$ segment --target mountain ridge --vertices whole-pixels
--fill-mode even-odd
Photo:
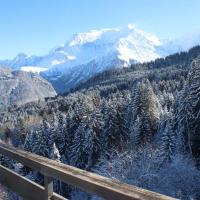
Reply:
[[[66,92],[73,88],[82,81],[86,80],[96,74],[105,70],[113,68],[123,68],[135,63],[143,63],[153,61],[158,58],[161,58],[180,51],[186,51],[193,46],[198,44],[200,41],[200,34],[195,34],[191,42],[187,41],[184,37],[177,40],[169,40],[164,42],[156,36],[139,29],[129,23],[128,27],[120,29],[118,28],[112,28],[93,30],[87,32],[76,34],[63,45],[52,49],[51,51],[44,56],[29,56],[21,53],[12,60],[0,61],[0,65],[7,66],[13,69],[35,72],[41,74],[46,79],[53,84],[54,88],[60,93]],[[183,44],[180,42],[184,40]]]

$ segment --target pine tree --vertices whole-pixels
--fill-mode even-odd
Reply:
[[[127,144],[129,136],[127,125],[126,116],[126,110],[122,100],[121,97],[115,97],[111,100],[113,101],[108,102],[107,107],[105,110],[105,116],[104,120],[105,122],[104,126],[105,148],[106,149],[109,151],[123,151]]]
[[[65,113],[60,113],[58,117],[58,122],[59,124],[56,131],[55,136],[55,140],[54,140],[59,151],[61,155],[61,159],[65,164],[66,160],[66,152],[68,148],[68,141],[67,136],[68,138],[67,125],[67,117]]]
[[[102,115],[99,109],[97,107],[93,112],[91,116],[90,121],[88,121],[88,126],[90,130],[90,134],[87,135],[91,137],[91,139],[90,140],[92,144],[91,148],[90,162],[89,166],[91,166],[95,164],[101,155],[103,150],[103,139],[104,135],[103,134],[103,130],[104,124]]]
[[[171,162],[173,159],[174,154],[175,156],[176,140],[175,133],[172,128],[172,121],[170,120],[166,120],[164,124],[165,128],[162,129],[161,137],[160,150],[160,155],[163,161],[161,162],[166,163]]]
[[[154,93],[150,83],[148,80],[142,80],[144,81],[138,83],[136,87],[133,89],[130,102],[128,106],[128,111],[129,129],[131,136],[131,138],[135,140],[133,141],[136,146],[140,145],[144,145],[147,142],[151,142],[156,132],[157,132],[158,126],[162,112],[162,110],[161,106],[157,97]]]
[[[190,74],[189,72],[188,76],[184,90],[181,96],[178,101],[178,106],[176,110],[176,114],[174,126],[174,130],[176,130],[178,140],[181,140],[182,147],[181,151],[185,151],[196,156],[200,156],[200,147],[199,149],[200,143],[200,116],[200,63],[200,58],[198,58],[192,62]]]
[[[90,133],[87,132],[86,128],[84,123],[81,123],[75,132],[75,134],[72,146],[70,146],[70,153],[69,158],[70,156],[70,164],[77,167],[84,169],[86,168],[88,161],[88,154],[90,154],[90,152],[88,150],[88,143],[91,142],[87,139],[91,137],[87,137]]]
[[[52,131],[53,129],[48,122],[44,121],[43,120],[43,124],[37,130],[33,131],[32,131],[28,134],[27,135],[26,142],[24,145],[24,149],[33,153],[49,158],[51,157],[51,153],[53,148],[54,140],[54,132]]]
[[[104,129],[105,133],[104,132],[105,137],[105,141],[106,149],[109,150],[114,148],[114,146],[116,151],[118,147],[117,144],[117,137],[119,129],[119,123],[117,119],[117,116],[116,107],[112,104],[111,103],[107,109],[107,113],[105,119],[105,125]]]
[[[12,141],[13,145],[19,148],[23,147],[23,145],[25,141],[27,132],[25,126],[25,122],[21,119],[19,119],[19,121],[15,127],[14,132],[16,134],[13,134],[12,139]]]

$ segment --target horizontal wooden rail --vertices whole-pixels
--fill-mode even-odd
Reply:
[[[21,150],[15,148],[4,144],[0,142],[0,154],[7,156],[21,163],[26,166],[38,171],[42,174],[47,177],[56,179],[80,188],[84,190],[95,194],[106,199],[115,200],[175,200],[174,198],[143,189],[134,186],[119,182],[119,181],[108,178],[92,173],[70,166],[52,160]]]
[[[44,200],[44,194],[45,188],[39,185],[34,182],[29,180],[22,176],[0,165],[0,183],[18,194],[24,198],[30,200]],[[53,193],[52,200],[66,200],[66,199],[57,194]]]

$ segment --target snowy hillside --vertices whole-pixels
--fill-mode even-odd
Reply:
[[[39,75],[37,74],[29,73],[21,71],[12,71],[6,68],[1,68],[0,66],[0,109],[3,107],[14,105],[22,105],[28,102],[43,100],[47,97],[52,97],[56,96],[56,93],[54,89],[51,84]]]

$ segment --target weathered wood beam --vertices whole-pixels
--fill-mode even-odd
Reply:
[[[44,184],[45,192],[44,190],[45,196],[44,200],[50,200],[52,198],[53,194],[53,179],[47,176],[44,176]]]
[[[11,170],[4,167],[5,166],[0,165],[0,183],[6,187],[13,191],[25,199],[32,200],[44,200],[45,195],[45,191],[44,187],[41,186],[32,181],[31,181],[24,177],[16,173]],[[57,194],[53,193],[52,200],[66,200],[66,199]]]
[[[0,144],[0,153],[9,157],[21,163],[26,166],[36,170],[49,177],[51,177],[80,188],[84,190],[95,194],[106,199],[117,200],[175,200],[174,198],[143,189],[130,185],[111,179],[92,173],[70,166],[52,160],[21,150],[2,144]]]

